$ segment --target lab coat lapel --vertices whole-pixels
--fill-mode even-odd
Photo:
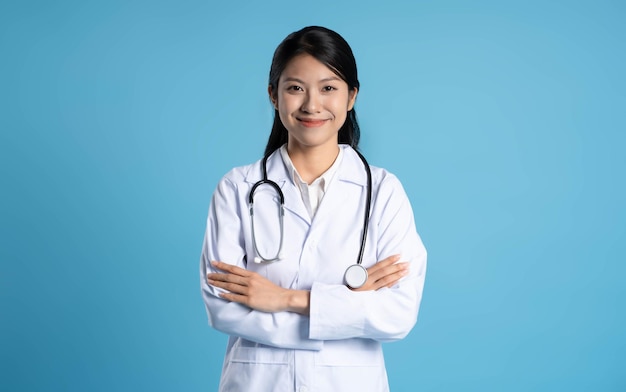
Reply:
[[[286,179],[281,186],[283,192],[285,197],[285,204],[284,206],[286,210],[296,215],[306,222],[310,225],[311,221],[308,211],[307,211],[301,196],[292,181]]]
[[[289,174],[282,159],[279,151],[275,151],[269,159],[267,164],[268,168],[268,178],[273,179],[280,187],[284,195],[285,201],[284,207],[288,211],[294,214],[306,222],[310,225],[311,221],[309,214],[305,207],[300,194],[293,182],[293,179],[289,178]]]
[[[354,193],[356,189],[359,193],[361,188],[352,183],[340,180],[336,178],[328,189],[329,190],[325,193],[314,217],[314,221],[333,220],[336,210],[344,208],[353,208],[351,207],[346,207],[346,203],[350,196],[355,194]]]
[[[318,209],[315,218],[317,220],[332,220],[334,212],[342,208],[354,208],[351,206],[346,206],[346,202],[350,198],[354,199],[354,195],[366,191],[367,179],[366,172],[361,160],[352,148],[345,146],[342,161],[335,176]]]
[[[343,204],[350,195],[354,195],[355,191],[362,192],[367,183],[367,176],[361,160],[351,147],[342,144],[344,151],[342,161],[337,172],[316,213],[316,219],[332,219],[333,212],[338,208],[344,208]],[[279,151],[275,151],[269,158],[267,162],[268,179],[272,180],[278,184],[285,196],[285,209],[311,225],[311,219],[305,207],[299,192],[289,175]],[[247,178],[248,182],[253,183],[259,180],[261,171],[259,161],[259,166],[253,170],[260,175],[251,175]]]

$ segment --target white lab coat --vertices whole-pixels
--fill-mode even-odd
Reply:
[[[365,292],[353,292],[344,285],[343,276],[347,267],[355,263],[358,256],[367,189],[367,176],[361,160],[349,146],[341,145],[344,150],[343,159],[319,206],[315,216],[311,219],[278,151],[267,160],[268,176],[282,188],[285,199],[283,258],[278,262],[257,264],[253,260],[256,254],[252,242],[248,200],[250,189],[261,177],[261,162],[233,169],[220,181],[211,202],[201,260],[201,287],[210,325],[229,336],[219,390],[225,392],[260,391],[347,391],[371,392],[389,391],[381,343],[401,339],[406,336],[415,324],[422,295],[426,266],[426,251],[415,229],[413,213],[408,199],[398,179],[383,169],[372,167],[373,194],[371,215],[363,262],[366,268],[391,255],[401,254],[401,260],[411,262],[409,275],[392,288]],[[219,260],[257,272],[280,286],[293,289],[310,290],[310,317],[288,312],[268,313],[252,310],[240,304],[226,301],[217,296],[220,290],[206,283],[206,274],[216,270],[209,264],[210,260]],[[272,258],[277,252],[280,235],[277,210],[278,196],[269,186],[261,186],[254,195],[255,236],[262,255]]]

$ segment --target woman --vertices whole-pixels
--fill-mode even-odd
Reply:
[[[307,27],[288,36],[277,48],[271,65],[268,92],[275,111],[274,123],[265,152],[265,159],[248,166],[233,169],[219,183],[211,203],[201,260],[202,292],[211,326],[230,335],[220,383],[220,391],[387,391],[388,387],[381,342],[398,340],[406,336],[415,324],[423,288],[426,265],[426,252],[416,231],[409,201],[398,179],[383,169],[372,167],[368,186],[368,167],[358,154],[359,131],[354,106],[359,87],[355,60],[349,45],[339,34],[321,27]],[[364,281],[346,284],[346,269],[357,262],[364,226],[367,226],[362,262],[367,271]],[[264,174],[284,192],[284,215],[282,224],[279,211],[280,193],[266,182],[256,186]],[[254,209],[252,217],[249,210],[252,192]],[[371,190],[371,207],[367,208],[368,194]],[[368,225],[363,224],[366,213]]]

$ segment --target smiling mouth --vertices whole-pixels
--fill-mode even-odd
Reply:
[[[318,127],[323,125],[327,120],[311,119],[298,119],[299,122],[306,127]]]

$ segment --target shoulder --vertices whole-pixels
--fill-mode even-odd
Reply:
[[[217,192],[235,192],[241,194],[248,193],[251,187],[256,183],[263,178],[262,175],[263,158],[253,163],[241,166],[234,167],[223,176],[219,182],[217,188]],[[277,151],[269,156],[266,163],[266,167],[268,178],[274,181],[278,181],[285,176],[285,171],[283,162],[279,152]]]
[[[372,197],[373,201],[372,214],[381,218],[380,222],[384,222],[383,226],[395,222],[401,225],[401,222],[407,222],[403,219],[413,220],[413,209],[409,198],[401,182],[396,175],[386,169],[374,166],[371,166],[372,176]]]
[[[261,173],[260,172],[261,160],[256,161],[256,162],[249,164],[235,167],[228,171],[221,179],[219,183],[222,184],[238,184],[246,182],[252,177],[252,173]],[[257,174],[256,177],[260,176]]]
[[[231,203],[246,193],[249,188],[247,179],[254,170],[260,166],[259,162],[249,164],[235,167],[231,169],[225,174],[222,177],[218,182],[216,188],[214,189],[213,196],[214,201],[217,200],[223,200],[224,202]]]
[[[402,189],[402,186],[398,178],[391,172],[384,168],[368,164],[372,178],[372,184],[374,188],[384,187],[385,188],[395,188]],[[349,163],[346,164],[359,169],[363,173],[362,177],[366,180],[366,173],[363,168],[363,164],[361,161],[359,156],[356,151],[348,147],[344,147],[344,153]]]
[[[388,202],[403,204],[408,203],[408,197],[402,184],[396,175],[386,169],[380,167],[372,166],[371,165],[372,177],[373,197],[379,202],[390,203]]]
[[[370,166],[372,174],[372,180],[373,184],[379,184],[380,186],[395,187],[402,187],[400,180],[398,179],[396,175],[384,168],[376,166]]]

